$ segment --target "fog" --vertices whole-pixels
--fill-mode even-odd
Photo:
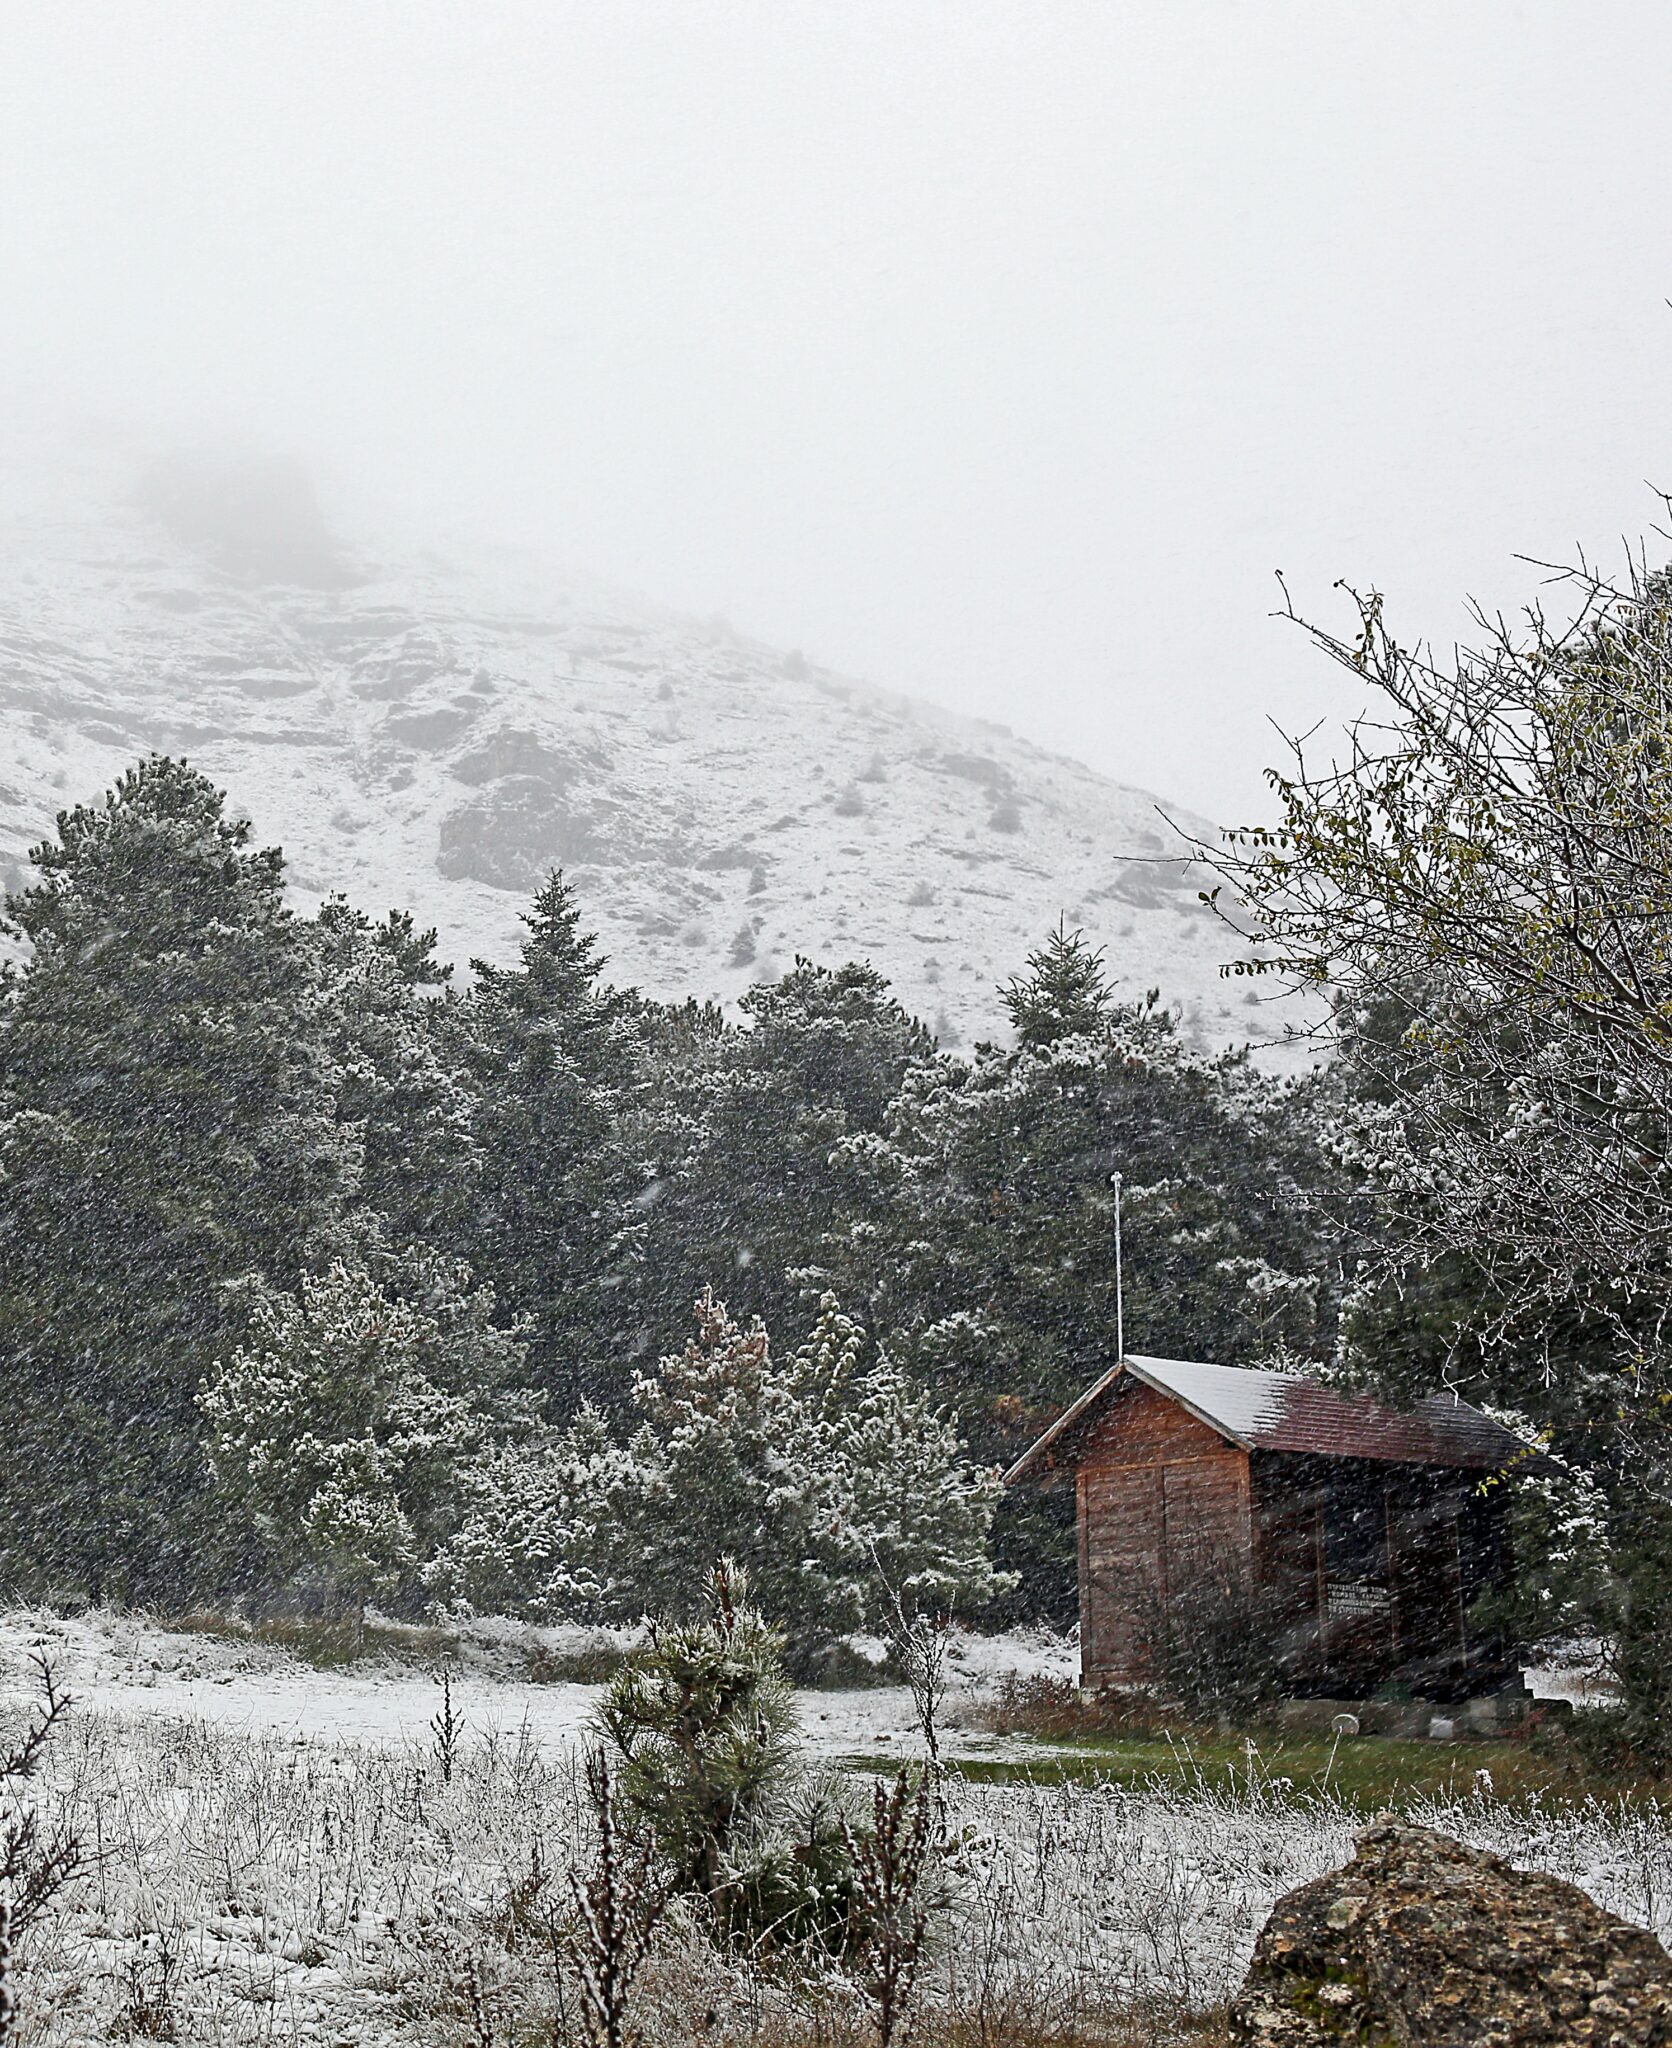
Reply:
[[[1536,586],[1515,555],[1615,549],[1658,515],[1648,484],[1670,482],[1672,14],[1659,5],[1263,5],[684,0],[577,5],[349,0],[0,8],[0,401],[15,433],[32,415],[168,439],[227,435],[304,460],[346,531],[511,539],[844,668],[986,717],[1225,819],[1259,809],[1272,734],[1343,708],[1343,688],[1272,611],[1280,568],[1303,606],[1327,612],[1337,576],[1377,585],[1396,624],[1450,637],[1465,593],[1514,606]]]

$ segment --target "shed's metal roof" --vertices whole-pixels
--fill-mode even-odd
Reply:
[[[1493,1470],[1526,1457],[1529,1448],[1509,1431],[1452,1395],[1432,1396],[1406,1411],[1395,1411],[1368,1396],[1341,1393],[1305,1376],[1186,1361],[1128,1356],[1087,1389],[1005,1475],[1007,1482],[1023,1478],[1052,1451],[1066,1453],[1081,1426],[1126,1377],[1171,1397],[1211,1428],[1246,1450],[1260,1450]]]

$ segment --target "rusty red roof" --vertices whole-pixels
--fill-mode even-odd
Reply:
[[[1365,1395],[1340,1392],[1307,1376],[1195,1362],[1128,1356],[1085,1391],[1004,1476],[1009,1483],[1026,1476],[1049,1452],[1067,1453],[1082,1424],[1127,1380],[1155,1388],[1243,1449],[1491,1470],[1525,1458],[1529,1449],[1513,1433],[1452,1395],[1433,1395],[1407,1410],[1395,1410]]]

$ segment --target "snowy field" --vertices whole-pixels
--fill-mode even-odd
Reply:
[[[44,1828],[73,1827],[95,1860],[22,1946],[26,2042],[64,2044],[154,2037],[204,2043],[499,2044],[573,2039],[573,1988],[554,1967],[551,1930],[567,1861],[584,1853],[575,1741],[597,1688],[494,1675],[516,1646],[487,1632],[472,1641],[454,1697],[470,1728],[448,1783],[430,1729],[439,1691],[420,1669],[320,1674],[279,1651],[117,1619],[14,1614],[0,1622],[7,1717],[19,1715],[30,1688],[29,1656],[45,1650],[78,1703],[31,1789]],[[1154,1794],[1107,1787],[951,1785],[956,1890],[927,1993],[934,2011],[1034,2039],[1055,2029],[1084,2041],[1113,2039],[1122,2014],[1209,2009],[1233,1988],[1272,1900],[1345,1856],[1358,1818],[1332,1801],[1303,1801],[1257,1779],[1233,1794]],[[1580,1882],[1607,1906],[1672,1933],[1672,1820],[1657,1811],[1585,1807],[1529,1813],[1477,1800],[1417,1816]],[[672,1926],[645,1987],[642,2016],[648,2042],[808,2043],[820,1986],[772,1989],[714,1955],[694,1927]],[[829,1756],[909,1748],[909,1706],[900,1692],[804,1695],[808,1736]],[[966,1701],[1004,1665],[1058,1668],[1063,1647],[1024,1642],[962,1650]]]
[[[237,1733],[336,1743],[424,1743],[441,1699],[435,1659],[423,1652],[426,1631],[409,1631],[410,1650],[402,1654],[401,1631],[391,1631],[394,1655],[366,1657],[350,1668],[320,1670],[281,1649],[235,1636],[164,1629],[144,1619],[101,1613],[70,1619],[43,1611],[0,1615],[0,1689],[13,1698],[33,1683],[31,1659],[41,1654],[84,1709],[127,1719],[200,1720]],[[532,1627],[487,1621],[459,1630],[457,1648],[449,1657],[454,1708],[475,1736],[526,1737],[546,1750],[574,1745],[603,1686],[529,1677],[530,1665],[560,1668],[631,1647],[630,1632]],[[950,1757],[1021,1756],[1039,1748],[962,1726],[963,1717],[1007,1676],[1076,1676],[1078,1655],[1070,1642],[1041,1632],[986,1639],[957,1632],[951,1637],[943,1751]],[[797,1701],[809,1749],[822,1757],[921,1755],[922,1745],[905,1686],[870,1685],[849,1690],[803,1690]]]

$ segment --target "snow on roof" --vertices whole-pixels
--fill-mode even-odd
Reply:
[[[1526,1455],[1527,1449],[1512,1433],[1452,1395],[1435,1395],[1402,1412],[1391,1409],[1368,1396],[1342,1393],[1306,1376],[1195,1362],[1132,1356],[1110,1369],[1055,1421],[1005,1476],[1008,1483],[1026,1476],[1051,1452],[1066,1453],[1079,1427],[1125,1379],[1155,1388],[1243,1449],[1493,1470]]]

